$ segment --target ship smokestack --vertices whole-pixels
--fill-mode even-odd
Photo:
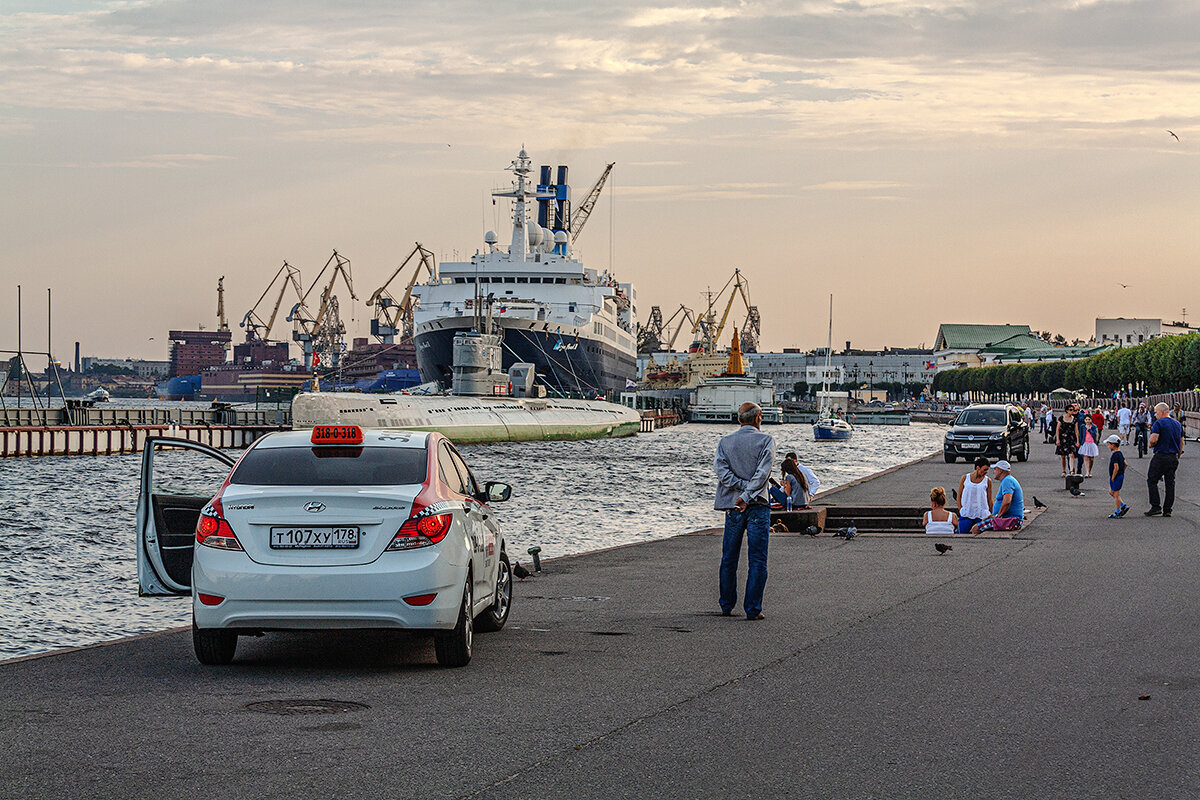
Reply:
[[[550,226],[551,217],[550,208],[551,201],[547,199],[538,199],[538,223],[540,227],[546,228]],[[544,194],[551,182],[552,178],[552,167],[548,165],[540,165],[540,177],[539,184],[536,188],[538,194]]]
[[[570,222],[570,202],[568,186],[568,167],[560,164],[557,168],[556,196],[554,225],[550,227],[554,230],[568,230]]]

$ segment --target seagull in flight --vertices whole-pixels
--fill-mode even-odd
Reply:
[[[1129,285],[1118,282],[1118,285],[1122,287],[1123,289],[1125,288],[1129,288]]]
[[[1180,141],[1178,135],[1176,134],[1172,131],[1168,129],[1165,131],[1167,132],[1178,141]]]

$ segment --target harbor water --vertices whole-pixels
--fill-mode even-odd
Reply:
[[[185,625],[190,622],[190,602],[183,598],[141,598],[137,597],[134,532],[141,454],[0,460],[0,659]],[[537,544],[546,558],[671,536],[721,524],[721,515],[712,509],[715,481],[711,467],[716,441],[733,426],[689,424],[618,440],[511,443],[464,446],[462,452],[480,479],[512,483],[513,500],[497,507],[511,554],[528,564],[527,547]],[[915,423],[908,427],[863,426],[849,442],[814,442],[809,425],[770,426],[780,456],[792,449],[819,475],[822,491],[937,450],[946,428]],[[155,459],[160,486],[199,494],[215,490],[224,474],[215,461],[190,452],[172,452]],[[913,486],[913,505],[921,505],[930,487]]]

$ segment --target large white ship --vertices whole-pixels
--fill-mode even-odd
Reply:
[[[531,159],[523,148],[509,167],[515,178],[512,190],[492,193],[512,201],[512,237],[507,249],[497,246],[498,236],[490,230],[484,237],[485,248],[464,262],[443,262],[434,278],[412,289],[419,301],[414,312],[414,341],[422,380],[450,386],[452,379],[454,334],[480,329],[490,317],[491,332],[501,337],[504,370],[520,362],[534,364],[538,383],[552,396],[593,397],[598,394],[623,390],[636,376],[636,291],[631,283],[620,283],[610,274],[586,267],[572,255],[571,201],[566,167],[559,166],[556,182],[551,182],[551,167],[541,166],[540,182],[534,184]],[[536,203],[537,220],[529,216]]]

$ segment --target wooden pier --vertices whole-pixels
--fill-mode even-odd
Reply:
[[[651,432],[660,428],[668,427],[680,424],[685,420],[680,414],[674,411],[664,410],[644,410],[642,412],[640,433],[646,433]]]

